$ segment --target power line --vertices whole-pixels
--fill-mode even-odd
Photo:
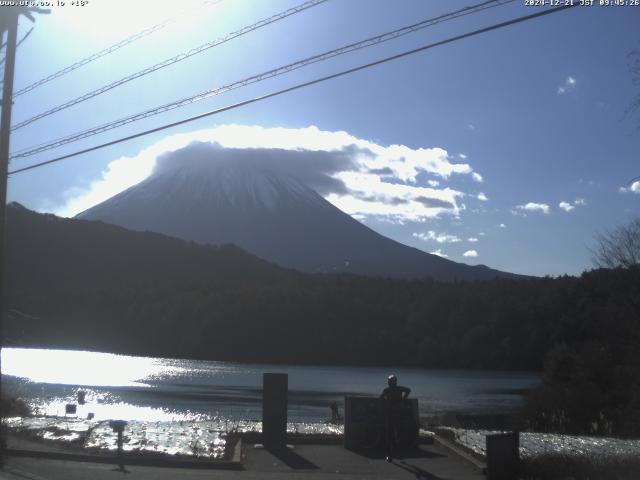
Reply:
[[[467,7],[456,11],[425,20],[409,26],[404,27],[310,57],[216,88],[126,117],[45,143],[14,152],[11,159],[24,158],[54,148],[102,133],[109,130],[165,112],[239,88],[285,74],[311,64],[319,62],[341,55],[382,43],[433,25],[491,8],[513,2],[515,0],[488,0],[476,5]]]
[[[392,61],[420,52],[467,38],[544,16],[571,8],[579,4],[570,4],[541,11],[496,24],[413,49],[375,61],[302,83],[283,89],[230,105],[174,122],[98,145],[25,167],[10,171],[9,175],[26,171],[61,161],[76,156],[120,143],[207,117],[290,92],[366,69]]]
[[[18,123],[12,127],[12,131],[28,125],[38,120],[95,97],[138,78],[142,77],[191,57],[195,55],[270,24],[305,10],[316,6],[328,0],[309,0],[302,4],[279,13],[248,26],[244,27],[225,36],[199,46],[132,74],[115,81],[32,117],[28,119]]]
[[[34,28],[35,27],[31,27],[16,44],[16,49],[27,39],[32,32]],[[0,61],[0,65],[2,65],[5,61],[6,57],[3,57]],[[0,48],[0,49],[4,47],[4,43]],[[0,83],[4,83],[2,82],[0,82]]]
[[[327,0],[314,0],[279,14],[233,33],[213,42],[208,43],[129,76],[107,85],[28,119],[13,126],[13,129],[21,128],[40,119],[99,95],[128,82],[180,61],[207,49],[225,42],[256,29],[267,24],[316,5]],[[271,71],[257,76],[268,75],[264,78],[258,78],[254,81],[259,81],[319,61],[396,38],[435,24],[482,10],[515,1],[516,0],[490,0],[471,7],[466,7],[458,11],[428,20],[381,35],[374,37],[313,57],[309,60],[303,60],[298,67],[292,68],[291,64],[280,68],[284,72]],[[213,96],[238,87],[227,85],[192,97],[174,102],[176,105],[169,106],[169,110]],[[253,83],[253,77],[233,83]],[[142,112],[143,118],[153,113]],[[159,108],[162,112],[167,111],[164,106]],[[136,121],[137,117],[134,117],[131,121]]]
[[[104,49],[66,67],[21,89],[14,93],[13,98],[17,97],[62,76],[71,72],[100,58],[116,51],[123,47],[147,36],[167,26],[175,21],[180,17],[188,13],[192,10],[197,10],[209,4],[214,5],[223,0],[205,0],[194,8],[184,10],[172,17],[166,19],[160,23],[147,28]]]

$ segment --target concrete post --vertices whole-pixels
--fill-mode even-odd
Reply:
[[[263,443],[267,446],[284,446],[286,443],[288,388],[288,375],[280,373],[263,373],[263,416],[262,425]]]
[[[511,432],[509,433],[492,434],[486,436],[487,472],[487,476],[488,480],[512,480],[518,478],[519,464],[519,432]]]

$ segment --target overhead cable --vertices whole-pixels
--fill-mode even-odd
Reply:
[[[14,98],[24,94],[34,89],[92,62],[98,59],[114,52],[125,46],[145,37],[167,26],[175,21],[180,17],[192,11],[192,10],[201,8],[206,5],[214,5],[223,0],[206,0],[191,9],[184,10],[176,15],[166,19],[160,23],[147,28],[108,47],[100,51],[82,59],[50,75],[30,84],[23,88],[13,93]]]
[[[223,107],[151,129],[127,136],[38,163],[10,171],[9,175],[27,171],[110,146],[204,118],[290,92],[309,86],[340,77],[405,57],[420,52],[467,38],[558,12],[577,6],[579,4],[568,5],[542,10],[532,14],[520,17],[486,27],[413,49],[372,62],[355,67],[276,91]]]
[[[31,27],[16,44],[16,48],[18,48],[29,36],[32,32],[34,28],[35,27]],[[3,57],[0,61],[0,65],[4,64],[5,60],[6,57]],[[4,43],[0,48],[1,49],[5,47]],[[2,81],[0,84],[4,83]]]
[[[181,107],[233,90],[285,74],[303,67],[341,55],[382,43],[436,24],[474,13],[489,8],[513,2],[515,0],[489,0],[482,3],[432,18],[404,27],[310,57],[219,87],[126,117],[48,142],[15,152],[11,155],[12,159],[23,158],[117,128],[124,125]]]
[[[27,119],[12,126],[12,131],[28,125],[38,120],[95,97],[138,78],[142,77],[191,57],[212,48],[265,26],[325,2],[328,0],[308,0],[306,2],[248,26],[242,28],[210,42],[206,43],[137,72],[127,76],[89,92]]]

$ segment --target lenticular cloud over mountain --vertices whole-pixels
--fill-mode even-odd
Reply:
[[[55,212],[64,216],[72,216],[101,202],[149,177],[154,169],[165,168],[167,163],[203,156],[206,144],[217,153],[204,161],[235,161],[247,166],[269,166],[272,170],[286,173],[298,179],[341,210],[356,217],[376,216],[401,221],[416,221],[448,215],[457,216],[463,207],[460,200],[465,194],[452,188],[436,186],[454,174],[472,176],[475,172],[467,163],[453,163],[446,151],[440,148],[412,148],[402,145],[383,146],[342,132],[322,131],[315,127],[295,129],[232,125],[224,125],[210,129],[168,137],[143,151],[134,157],[123,157],[111,162],[100,178],[85,189],[75,189],[66,204]],[[424,175],[432,180],[425,187],[418,184],[417,175]]]
[[[415,185],[415,177],[422,171],[442,169],[438,174],[442,179],[455,172],[464,173],[472,170],[468,166],[451,164],[440,150],[418,152],[425,157],[425,165],[418,165],[417,159],[402,159],[386,150],[376,153],[377,145],[368,144],[342,133],[315,132],[328,140],[324,145],[307,143],[307,148],[294,148],[290,142],[292,130],[276,130],[275,135],[262,138],[268,146],[254,147],[243,144],[247,139],[242,134],[239,139],[218,134],[215,141],[211,139],[187,142],[188,137],[180,138],[175,147],[156,155],[151,173],[142,181],[77,215],[82,220],[99,220],[134,230],[155,232],[204,244],[235,244],[260,257],[283,266],[307,272],[344,272],[397,277],[431,277],[444,280],[492,278],[503,273],[481,266],[472,267],[447,260],[398,243],[373,231],[339,208],[341,201],[351,205],[357,214],[400,216],[415,218],[457,213],[457,200],[462,193],[447,189],[438,190]],[[254,127],[232,127],[233,134],[250,132]],[[399,182],[405,177],[406,183],[388,183],[386,178]],[[406,147],[392,147],[405,153]],[[260,133],[274,131],[259,128]]]

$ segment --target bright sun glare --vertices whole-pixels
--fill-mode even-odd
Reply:
[[[218,3],[213,0],[183,0],[176,2],[145,0],[85,0],[84,6],[71,6],[71,0],[65,0],[65,5],[60,7],[54,7],[51,12],[67,29],[90,41],[111,42],[118,41],[155,25],[162,23],[168,19],[180,19],[189,21],[197,17],[197,7],[206,3],[211,4]],[[75,0],[74,4],[81,4],[82,0]]]
[[[1,353],[3,370],[3,374],[27,379],[33,382],[73,385],[104,386],[140,386],[143,379],[175,371],[179,367],[169,367],[160,363],[156,359],[144,357],[135,357],[104,353],[57,350],[47,350],[12,348],[3,348]]]

